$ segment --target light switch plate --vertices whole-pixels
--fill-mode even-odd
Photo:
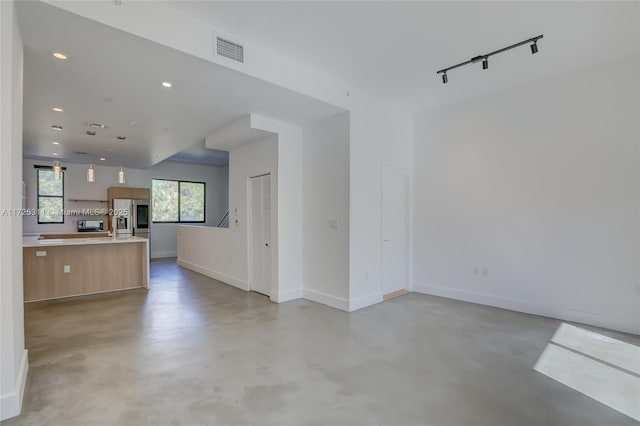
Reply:
[[[36,251],[36,256],[39,257],[46,256],[47,254],[47,252],[45,251]]]
[[[64,265],[64,273],[70,273],[70,265]]]

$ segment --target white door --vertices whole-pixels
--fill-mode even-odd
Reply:
[[[249,273],[250,289],[268,296],[271,291],[271,196],[270,175],[266,175],[250,178],[250,204],[249,209],[251,218],[250,221],[250,269]]]
[[[409,264],[409,202],[409,176],[405,171],[384,165],[382,173],[382,294],[386,295],[401,290],[408,290]]]

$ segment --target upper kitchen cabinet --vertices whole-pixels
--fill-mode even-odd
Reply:
[[[150,200],[150,190],[147,188],[123,187],[108,187],[108,198],[110,202],[114,199],[122,199],[145,200]]]

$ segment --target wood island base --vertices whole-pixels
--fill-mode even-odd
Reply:
[[[111,238],[101,238],[61,240],[57,243],[45,244],[39,242],[24,244],[23,249],[24,299],[27,302],[142,287],[148,288],[149,274],[148,240],[132,237],[125,241]]]

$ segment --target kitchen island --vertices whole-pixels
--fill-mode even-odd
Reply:
[[[24,299],[27,302],[134,288],[149,288],[149,248],[147,239],[138,237],[50,239],[39,239],[35,237],[24,237],[23,244]]]

